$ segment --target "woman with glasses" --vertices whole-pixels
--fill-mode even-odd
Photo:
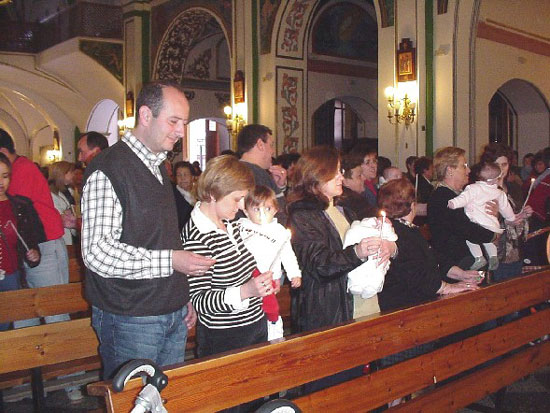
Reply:
[[[469,270],[474,263],[474,258],[471,254],[466,241],[476,244],[491,243],[495,238],[495,233],[471,221],[464,212],[464,208],[452,209],[448,208],[448,201],[454,198],[461,193],[464,187],[468,183],[470,170],[466,162],[464,150],[456,147],[446,147],[438,150],[435,155],[433,161],[435,176],[437,184],[428,202],[427,211],[428,222],[432,238],[432,245],[439,265],[444,275],[444,281],[462,280],[474,282],[478,276],[477,271]],[[495,207],[491,207],[492,213],[496,215]]]

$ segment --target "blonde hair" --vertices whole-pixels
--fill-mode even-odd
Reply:
[[[203,202],[210,202],[212,198],[218,200],[235,191],[244,190],[251,190],[254,186],[254,178],[250,169],[233,155],[222,155],[211,159],[207,164],[206,168],[199,178],[197,186],[197,191],[198,199]]]
[[[75,169],[75,164],[65,161],[61,161],[53,163],[49,166],[48,178],[48,182],[51,192],[57,194],[61,191],[65,190],[66,186],[65,181],[65,175]]]
[[[435,176],[437,181],[443,181],[445,177],[448,168],[454,168],[458,167],[458,162],[460,157],[465,155],[465,150],[455,147],[445,147],[436,151],[433,161],[434,170]]]

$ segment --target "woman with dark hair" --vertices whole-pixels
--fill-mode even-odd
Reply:
[[[383,290],[378,294],[379,304],[382,311],[391,310],[407,306],[412,306],[434,298],[438,295],[442,295],[477,289],[477,281],[463,281],[451,284],[441,280],[442,275],[433,251],[413,221],[416,213],[416,204],[414,200],[414,187],[407,178],[390,181],[380,188],[378,196],[378,206],[386,211],[387,215],[391,220],[395,231],[398,237],[397,244],[399,253],[393,261],[386,275]]]
[[[385,264],[396,251],[395,243],[375,237],[361,239],[359,243],[343,248],[343,238],[355,216],[350,210],[335,205],[334,200],[342,194],[342,185],[343,179],[338,152],[333,147],[317,146],[303,153],[296,166],[293,188],[288,198],[289,224],[292,231],[292,244],[302,271],[302,285],[292,300],[292,321],[294,330],[300,332],[331,326],[351,320],[355,311],[359,313],[372,312],[373,302],[378,312],[379,308],[375,295],[373,300],[356,299],[347,289],[347,273],[361,265],[365,259],[379,253],[380,265]],[[315,391],[362,375],[362,366],[324,378],[304,386],[305,393]]]
[[[365,238],[359,243],[343,249],[343,237],[355,217],[351,211],[334,205],[334,199],[342,194],[343,175],[340,169],[340,159],[336,149],[319,145],[304,153],[297,163],[293,189],[289,196],[289,222],[292,233],[292,244],[302,271],[302,285],[297,298],[297,305],[293,305],[293,320],[298,324],[293,327],[300,332],[335,325],[352,319],[354,310],[354,302],[352,294],[347,291],[347,273],[361,265],[364,259],[380,250],[381,264],[385,263],[396,250],[395,243],[383,240],[378,237]]]
[[[498,185],[506,194],[513,211],[518,219],[513,222],[509,222],[501,218],[501,229],[503,225],[505,230],[499,239],[497,246],[499,265],[493,275],[495,281],[506,279],[521,274],[523,263],[523,256],[522,252],[525,236],[528,230],[528,225],[527,220],[533,212],[531,206],[526,206],[522,212],[522,207],[524,200],[521,187],[514,181],[509,180],[509,172],[514,154],[511,148],[503,143],[489,143],[485,148],[481,156],[481,164],[492,162],[496,163],[501,169],[501,173],[498,179]]]

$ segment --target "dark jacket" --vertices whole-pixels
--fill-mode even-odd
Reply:
[[[183,228],[189,219],[191,215],[192,209],[193,211],[193,206],[187,202],[187,201],[179,191],[176,185],[172,183],[172,187],[175,199],[176,206],[177,212],[179,233],[181,234]]]
[[[407,306],[412,306],[434,298],[441,285],[441,277],[436,259],[433,251],[416,226],[412,227],[406,225],[397,220],[392,220],[393,227],[398,237],[397,244],[399,250],[397,257],[393,259],[386,275],[383,289],[378,295],[380,310],[391,310]]]
[[[377,216],[377,208],[369,203],[364,195],[356,192],[346,187],[343,187],[343,192],[342,196],[337,199],[337,204],[352,211],[355,215],[356,219],[363,220],[361,219]]]
[[[344,249],[340,236],[325,212],[322,203],[315,199],[303,199],[289,204],[289,226],[292,231],[292,244],[302,271],[302,285],[293,298],[292,307],[293,330],[301,332],[338,324],[350,320],[353,314],[353,299],[351,294],[347,292],[347,273],[363,263],[356,255],[352,245]],[[352,212],[343,210],[349,223],[355,218]]]
[[[428,203],[427,210],[428,222],[432,238],[431,242],[434,249],[437,260],[441,268],[442,273],[446,274],[451,267],[456,265],[463,269],[467,270],[473,263],[473,258],[466,244],[466,240],[476,244],[487,243],[492,241],[495,234],[487,229],[475,223],[471,222],[465,213],[463,208],[452,210],[447,207],[448,201],[456,196],[455,192],[448,188],[440,185],[432,194]],[[445,281],[456,282],[445,277]]]
[[[40,253],[38,244],[46,241],[45,232],[41,221],[34,207],[32,202],[29,198],[19,195],[14,196],[8,195],[12,209],[17,221],[17,229],[23,239],[29,248],[37,250]],[[36,267],[41,261],[32,262],[26,259],[26,249],[18,238],[17,247],[18,262],[20,267],[24,261],[31,267]]]

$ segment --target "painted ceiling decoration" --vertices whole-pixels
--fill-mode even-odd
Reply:
[[[337,3],[325,9],[315,23],[312,33],[312,50],[315,54],[359,60],[377,62],[378,36],[378,28],[376,22],[365,10],[353,3]]]
[[[187,58],[190,52],[198,43],[211,36],[221,33],[221,29],[214,17],[209,13],[200,9],[192,9],[184,12],[174,20],[166,32],[164,37],[160,45],[155,66],[154,77],[160,79],[169,79],[182,83]],[[205,63],[192,62],[197,64],[197,67]]]
[[[281,3],[281,0],[260,0],[260,54],[267,54],[271,52],[271,45],[272,35],[274,23],[279,7]]]
[[[123,45],[120,43],[86,40],[79,40],[79,49],[85,54],[92,58],[102,66],[118,80],[122,85],[123,81]]]

